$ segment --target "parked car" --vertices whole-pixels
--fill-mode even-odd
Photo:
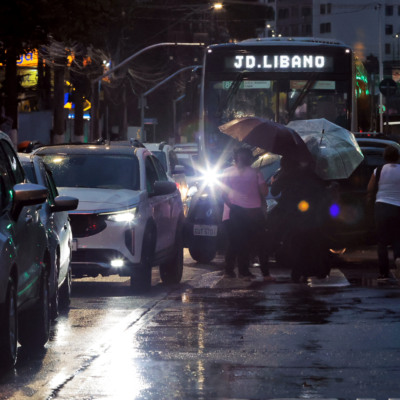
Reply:
[[[196,143],[183,143],[174,145],[174,151],[176,155],[179,165],[182,165],[184,169],[184,173],[186,177],[186,181],[189,189],[194,186],[201,177],[201,173],[199,169],[197,164],[198,158],[198,147]]]
[[[73,197],[61,196],[60,197],[50,169],[39,156],[23,154],[19,153],[19,157],[27,177],[30,182],[39,184],[46,187],[48,191],[47,199],[40,210],[40,218],[45,227],[48,234],[48,245],[50,252],[51,260],[50,283],[51,315],[54,320],[57,316],[59,311],[68,308],[70,301],[72,274],[70,264],[72,256],[72,231],[67,210],[68,211],[76,209],[78,205],[78,199]]]
[[[17,156],[9,137],[0,131],[0,266],[0,367],[11,367],[15,364],[17,356],[17,340],[28,349],[41,347],[48,341],[50,325],[50,305],[49,294],[50,256],[45,228],[40,220],[40,212],[41,204],[46,200],[47,189],[43,186],[26,182],[24,171]]]
[[[75,276],[90,276],[118,274],[131,277],[131,287],[136,292],[149,290],[151,286],[151,266],[159,265],[161,280],[166,283],[177,283],[181,280],[183,268],[183,256],[182,233],[184,217],[181,197],[174,182],[170,182],[159,160],[145,147],[136,144],[126,145],[112,143],[48,146],[34,152],[43,158],[52,171],[60,193],[66,195],[77,197],[79,201],[78,209],[70,212],[73,236],[72,271]]]
[[[172,146],[164,142],[159,143],[144,143],[144,146],[154,154],[159,160],[163,166],[167,174],[167,176],[177,183],[183,202],[185,202],[187,198],[188,186],[186,181],[185,170],[184,166],[180,164],[176,154]]]
[[[365,158],[348,179],[337,180],[337,203],[335,209],[337,212],[330,220],[328,232],[330,245],[333,249],[341,249],[357,245],[369,245],[376,243],[374,217],[368,208],[366,202],[367,186],[373,170],[384,163],[383,156],[384,149],[389,145],[395,146],[400,150],[400,145],[395,141],[363,136],[355,138],[356,139]],[[258,158],[253,164],[253,167],[259,168],[267,183],[280,167],[280,156],[267,153]],[[269,195],[266,200],[269,208],[271,209],[279,199]]]

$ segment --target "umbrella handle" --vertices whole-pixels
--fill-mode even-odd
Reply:
[[[322,132],[320,142],[320,146],[321,146],[323,138],[324,133],[324,129],[322,129]]]

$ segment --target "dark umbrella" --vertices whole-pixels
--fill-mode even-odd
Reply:
[[[247,144],[251,146],[258,147],[268,152],[290,157],[300,161],[304,161],[309,163],[314,161],[311,154],[303,140],[294,130],[276,122],[256,117],[245,117],[233,120],[219,127],[221,132]]]

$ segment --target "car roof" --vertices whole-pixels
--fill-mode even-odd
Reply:
[[[122,154],[129,155],[148,152],[145,148],[138,147],[131,145],[127,142],[125,144],[110,142],[111,143],[99,144],[66,144],[47,146],[42,147],[34,151],[34,154],[63,154],[61,153],[70,154]]]
[[[143,145],[151,151],[166,151],[174,149],[172,147],[172,146],[165,142],[157,143],[152,143],[144,142]]]
[[[391,146],[396,147],[400,152],[400,144],[392,140],[385,139],[369,138],[365,137],[361,138],[357,137],[356,139],[358,144],[359,144],[360,148],[367,148],[371,147],[384,149],[385,148],[390,145]]]

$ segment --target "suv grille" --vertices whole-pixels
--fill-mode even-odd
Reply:
[[[86,237],[94,235],[102,231],[106,228],[106,216],[100,216],[97,214],[70,214],[71,225],[72,229],[73,235],[76,238]]]

